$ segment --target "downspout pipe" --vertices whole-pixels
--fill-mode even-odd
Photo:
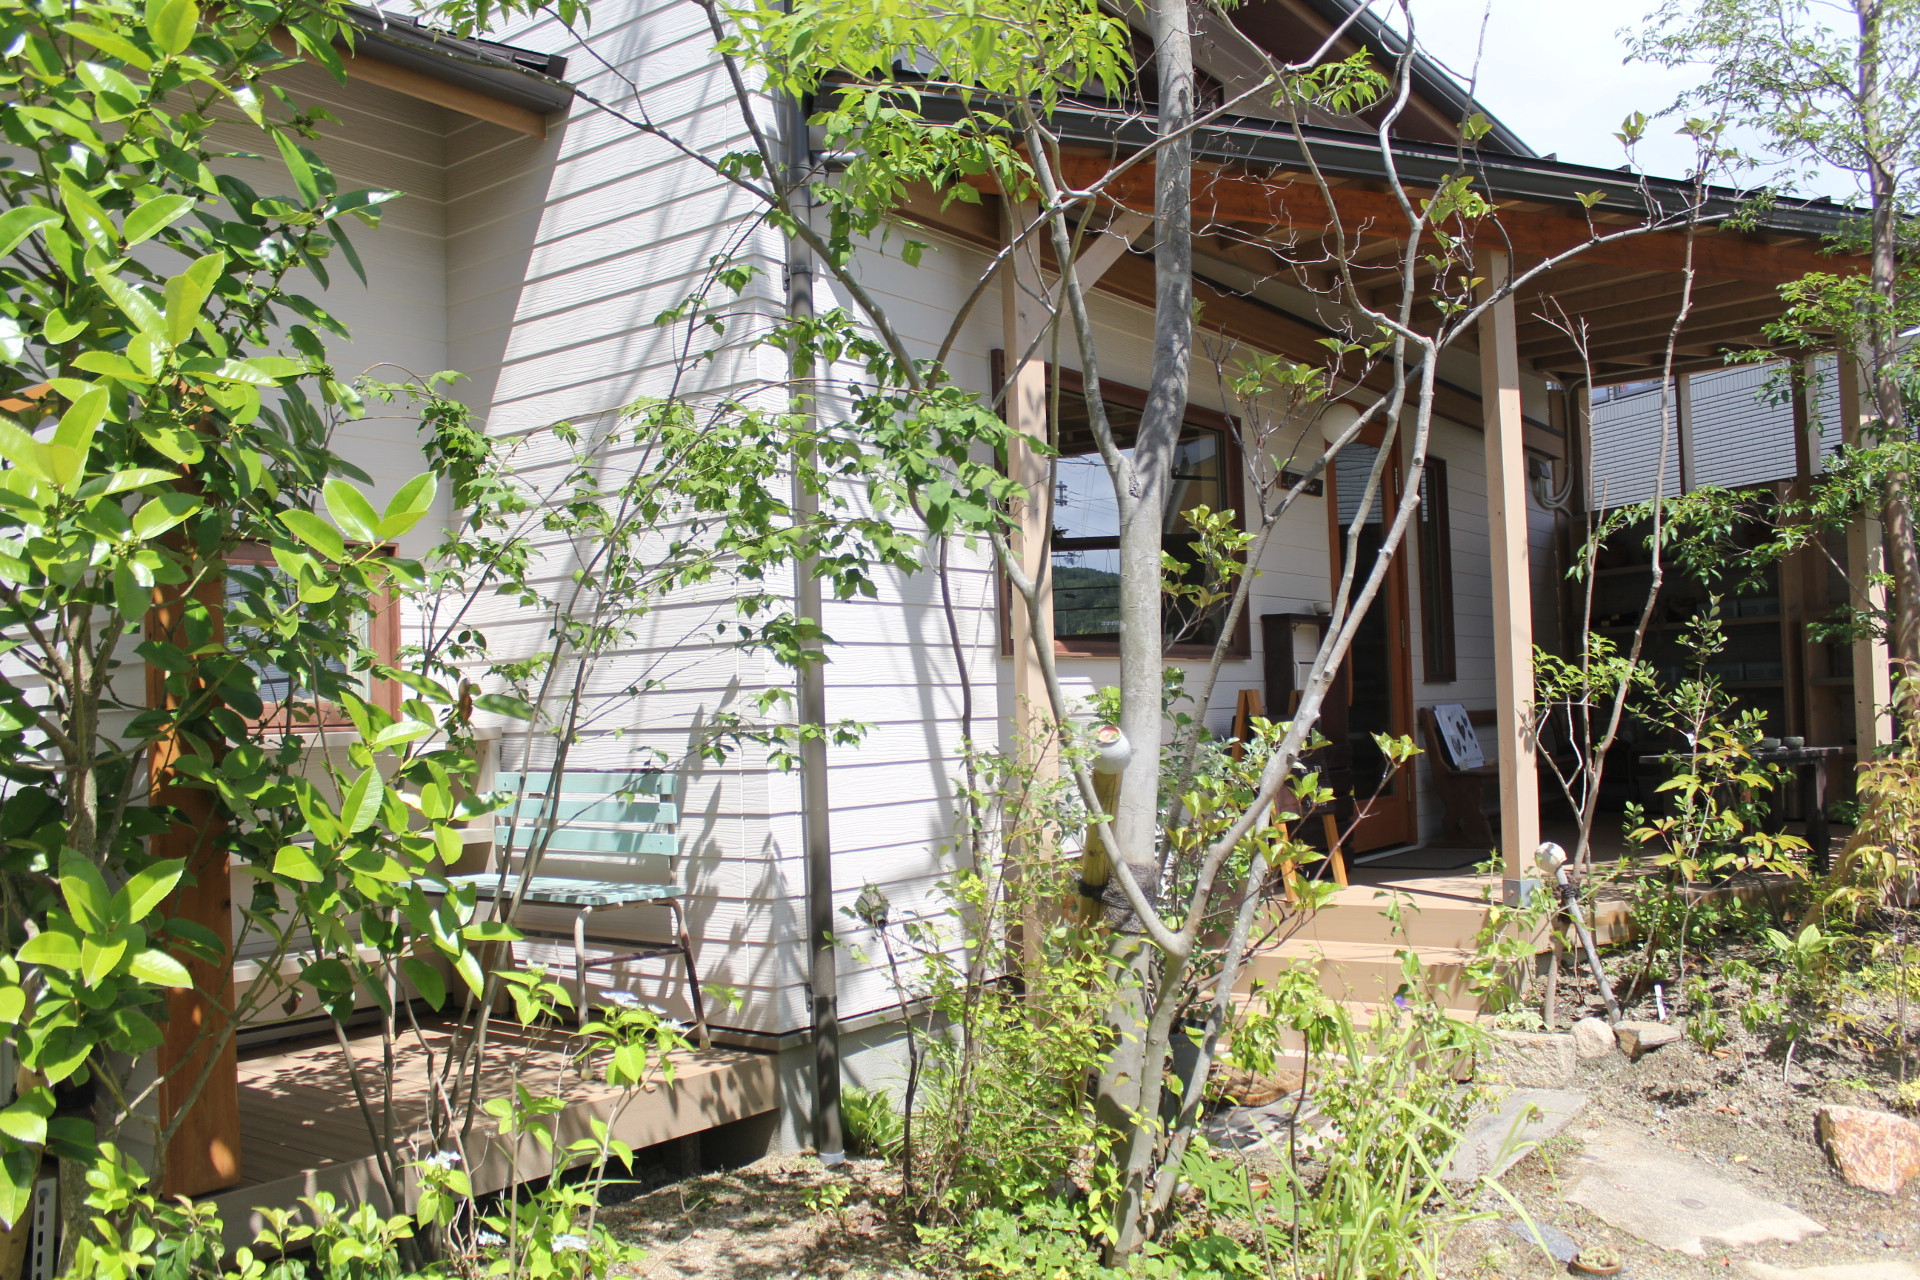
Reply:
[[[829,786],[826,744],[826,661],[824,652],[814,649],[805,656],[796,675],[796,711],[805,733],[801,744],[802,820],[814,1061],[814,1146],[822,1165],[833,1166],[845,1162],[841,1109],[841,1088]],[[812,212],[808,114],[804,101],[790,95],[785,101],[786,178],[795,217],[805,222]],[[790,320],[803,321],[813,318],[814,265],[810,248],[799,239],[788,236],[787,311]],[[818,623],[822,616],[822,591],[813,562],[804,558],[795,564],[795,612]],[[793,409],[813,425],[814,405],[812,374],[805,352],[795,343],[789,370]],[[809,523],[818,513],[818,500],[802,482],[796,466],[793,489],[794,519]]]

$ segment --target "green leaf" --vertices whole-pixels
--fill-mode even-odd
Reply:
[[[175,193],[157,196],[145,201],[128,214],[123,223],[122,234],[125,243],[130,247],[148,240],[194,207],[197,202],[194,197]]]
[[[78,397],[62,417],[44,454],[50,464],[55,482],[70,493],[77,488],[99,424],[103,421],[109,404],[108,388],[95,386]]]
[[[200,319],[206,302],[225,267],[225,254],[216,252],[198,259],[184,271],[168,280],[164,291],[167,339],[176,346],[189,337]]]
[[[114,566],[112,581],[116,607],[123,619],[130,623],[139,622],[152,607],[153,598],[150,584],[142,583],[132,564],[124,560]]]
[[[348,834],[356,833],[368,827],[376,817],[386,794],[386,788],[376,769],[368,768],[349,787],[342,800],[340,816]]]
[[[485,979],[476,956],[470,951],[462,951],[455,961],[456,971],[472,992],[477,996],[482,995],[484,991]]]
[[[199,7],[193,0],[148,0],[146,11],[146,25],[156,44],[166,53],[176,55],[182,53],[192,41],[199,22]]]
[[[65,34],[90,45],[141,70],[149,70],[153,60],[144,50],[118,33],[83,23],[63,23],[59,29]]]
[[[37,1146],[45,1143],[47,1135],[47,1122],[54,1112],[55,1102],[52,1092],[45,1088],[35,1088],[20,1096],[0,1113],[0,1132],[20,1143]]]
[[[474,705],[478,709],[520,720],[533,720],[535,713],[534,708],[525,701],[502,694],[484,694],[474,698]]]
[[[176,491],[158,495],[146,502],[133,516],[132,523],[135,534],[143,540],[151,540],[187,519],[202,508],[203,502],[198,496]]]
[[[82,938],[82,976],[89,985],[98,986],[115,972],[130,946],[130,940],[125,931]]]
[[[401,967],[407,979],[434,1010],[439,1011],[445,1003],[446,991],[444,979],[435,967],[415,957],[404,957],[401,962]]]
[[[378,539],[383,541],[397,539],[412,529],[431,509],[437,494],[437,481],[433,473],[423,473],[406,482],[389,503],[377,527]]]
[[[276,144],[289,173],[299,193],[309,208],[319,204],[321,196],[314,171],[309,160],[304,152],[285,131],[276,130],[274,134]]]
[[[349,537],[361,543],[373,543],[379,540],[379,518],[366,498],[346,480],[335,477],[326,481],[322,491],[326,507],[335,524]]]
[[[59,885],[66,904],[83,929],[91,933],[106,928],[112,894],[99,870],[92,861],[68,850],[62,854],[59,864]]]
[[[144,291],[135,289],[107,270],[95,270],[92,274],[94,280],[133,326],[140,332],[163,337],[166,330],[161,311]]]
[[[133,977],[153,985],[180,988],[193,986],[191,975],[185,965],[166,952],[155,949],[146,949],[135,955],[129,966],[129,972]]]
[[[294,536],[327,558],[336,562],[343,562],[348,558],[344,542],[339,531],[311,512],[296,510],[281,512],[279,518]]]
[[[46,930],[28,940],[16,954],[16,959],[22,962],[67,971],[77,971],[81,965],[80,939],[75,935],[62,930]]]
[[[80,489],[80,496],[84,498],[115,496],[156,484],[177,481],[180,477],[175,473],[152,468],[130,468],[104,476],[96,476]]]
[[[172,892],[183,874],[185,863],[184,859],[171,859],[156,863],[132,876],[115,895],[112,914],[117,923],[137,923],[152,913]]]
[[[310,883],[321,883],[325,876],[312,857],[310,851],[297,845],[285,845],[276,852],[273,868],[274,874],[290,879]]]
[[[0,214],[0,256],[11,254],[27,236],[39,229],[60,222],[62,215],[51,209],[38,206],[23,206]]]
[[[112,254],[118,241],[119,231],[106,211],[90,193],[69,178],[63,177],[60,182],[61,197],[69,218],[85,243],[105,254]]]

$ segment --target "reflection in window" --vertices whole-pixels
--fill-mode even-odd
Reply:
[[[1083,395],[1064,388],[1061,394],[1060,457],[1057,461],[1052,562],[1055,635],[1062,640],[1117,640],[1119,633],[1119,511],[1106,463],[1095,448]],[[1184,564],[1191,559],[1191,532],[1184,513],[1203,505],[1215,511],[1228,508],[1223,433],[1188,424],[1176,449],[1162,548]],[[1211,645],[1219,639],[1219,610],[1207,618],[1191,619],[1177,602],[1168,601],[1165,622],[1168,640]],[[1129,457],[1140,419],[1139,410],[1108,400],[1106,408],[1115,441]]]

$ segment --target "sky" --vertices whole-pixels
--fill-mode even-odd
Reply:
[[[1653,117],[1696,81],[1695,73],[1624,61],[1628,52],[1618,29],[1636,25],[1655,0],[1608,4],[1601,0],[1410,0],[1421,43],[1464,80],[1473,73],[1478,58],[1477,95],[1484,106],[1540,153],[1556,153],[1561,160],[1612,169],[1626,162],[1626,154],[1615,136],[1623,119],[1636,110]],[[1695,144],[1674,132],[1677,121],[1655,120],[1635,154],[1642,170],[1659,176],[1684,177],[1692,165]],[[1836,178],[1824,193],[1844,195],[1846,182]],[[1482,51],[1482,23],[1491,8]]]

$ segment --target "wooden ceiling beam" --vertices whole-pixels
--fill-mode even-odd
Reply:
[[[1589,341],[1594,343],[1622,330],[1663,333],[1670,329],[1679,309],[1677,296],[1673,306],[1657,309],[1641,305],[1628,304],[1597,311],[1569,311],[1568,317],[1576,326],[1584,321]],[[1687,316],[1690,326],[1722,318],[1727,310],[1746,309],[1742,321],[1756,329],[1772,316],[1772,309],[1756,307],[1754,303],[1769,300],[1770,294],[1753,295],[1751,286],[1735,284],[1708,291],[1696,290]],[[1519,348],[1523,357],[1529,359],[1566,341],[1551,322],[1542,318],[1524,327],[1557,336],[1522,338]]]
[[[1636,270],[1682,271],[1690,267],[1701,275],[1769,284],[1786,283],[1815,271],[1832,272],[1864,268],[1864,263],[1823,253],[1811,241],[1776,245],[1723,231],[1703,231],[1691,240],[1680,231],[1649,231],[1604,244],[1591,244],[1597,229],[1585,216],[1506,210],[1469,229],[1478,243],[1525,256],[1544,258],[1579,249],[1578,262],[1608,264]],[[1403,236],[1409,227],[1397,201],[1391,195],[1345,187],[1325,191],[1299,176],[1264,177],[1223,165],[1196,165],[1192,181],[1195,226],[1215,221],[1260,223],[1318,234],[1338,225],[1352,237]],[[1155,165],[1144,160],[1104,183],[1100,197],[1136,211],[1154,211]],[[1074,189],[1086,189],[1111,173],[1113,160],[1101,155],[1069,154],[1061,157],[1061,180]],[[990,186],[990,176],[973,181]]]

